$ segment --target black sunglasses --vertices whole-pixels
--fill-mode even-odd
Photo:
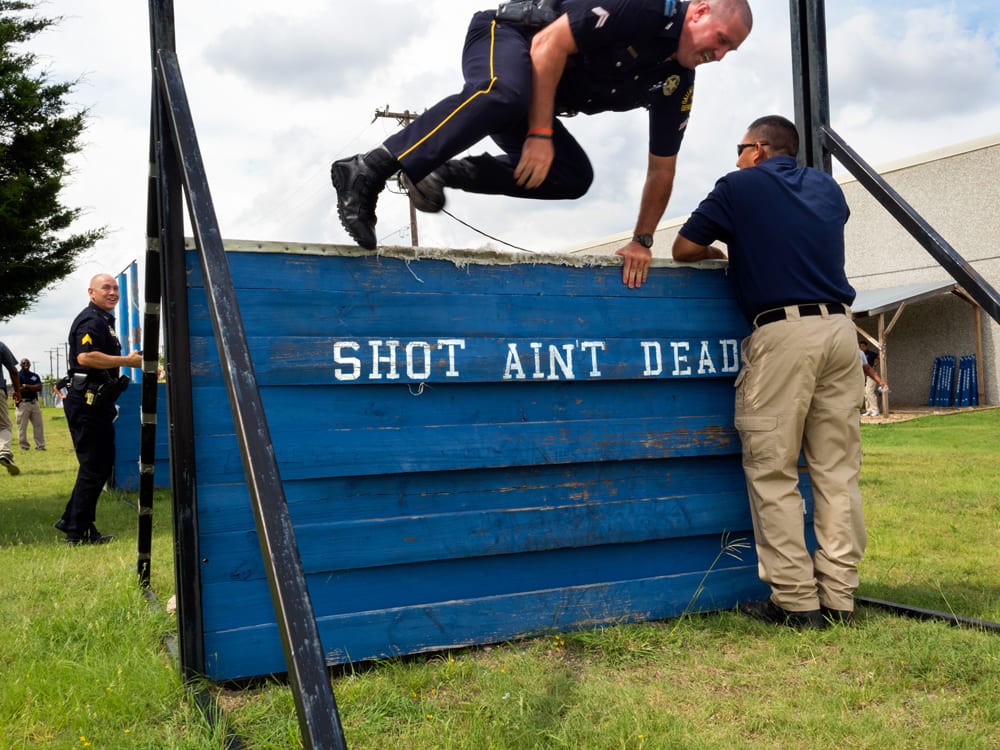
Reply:
[[[767,142],[761,141],[750,143],[741,143],[736,146],[738,158],[742,154],[743,150],[749,147],[761,145],[771,145]]]

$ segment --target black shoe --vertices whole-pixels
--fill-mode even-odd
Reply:
[[[0,462],[7,470],[10,475],[15,476],[20,473],[20,469],[14,462],[13,456],[5,454],[0,456]]]
[[[414,208],[422,212],[433,213],[440,212],[445,205],[446,201],[444,190],[445,183],[439,171],[434,171],[415,184],[404,172],[400,172],[400,184],[409,195]]]
[[[838,610],[829,608],[822,606],[820,610],[822,616],[827,622],[844,625],[850,627],[856,624],[854,613],[852,610]]]
[[[114,540],[116,537],[112,535],[102,535],[95,526],[91,525],[86,535],[85,534],[86,543],[93,544],[105,544]]]
[[[64,518],[60,518],[54,525],[54,528],[59,531],[65,533],[68,528],[68,524]]]
[[[759,601],[743,602],[738,605],[738,611],[743,614],[770,624],[779,625],[784,625],[798,629],[825,629],[829,623],[824,619],[819,609],[800,612],[788,611],[773,603],[770,599]]]
[[[341,223],[353,239],[361,246],[367,249],[375,249],[377,245],[375,226],[377,219],[375,212],[378,196],[384,187],[386,179],[400,169],[398,161],[382,147],[363,155],[359,155],[336,161],[331,165],[331,179],[337,192],[337,210]]]

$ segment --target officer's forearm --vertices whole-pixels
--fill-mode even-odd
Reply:
[[[93,369],[111,369],[123,366],[127,366],[127,358],[121,356],[109,355],[102,352],[92,351],[90,352],[84,352],[77,355],[77,361],[81,366]]]
[[[635,228],[636,234],[653,233],[662,217],[671,196],[676,166],[676,157],[658,157],[650,154],[648,163],[646,180],[643,188],[640,206]]]
[[[555,114],[555,94],[569,55],[577,51],[568,20],[565,14],[536,34],[532,41],[531,51],[532,69],[532,95],[529,113],[529,128],[551,128]]]

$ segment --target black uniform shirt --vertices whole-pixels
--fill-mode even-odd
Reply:
[[[561,10],[567,13],[578,52],[570,57],[556,93],[556,113],[566,114],[576,112],[590,114],[607,111],[625,111],[643,107],[649,109],[649,152],[657,156],[672,156],[678,153],[692,106],[695,72],[669,59],[676,53],[688,3],[663,0],[563,0]]]
[[[115,329],[115,317],[92,302],[76,317],[72,325],[69,336],[69,373],[86,373],[106,376],[110,380],[119,378],[119,368],[105,369],[88,368],[79,364],[77,358],[80,353],[99,352],[113,356],[121,356],[121,345]]]

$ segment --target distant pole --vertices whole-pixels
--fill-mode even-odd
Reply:
[[[418,113],[413,113],[408,110],[401,112],[390,112],[387,104],[384,109],[375,111],[373,121],[379,118],[395,118],[400,126],[404,126],[418,117]],[[411,246],[415,247],[419,245],[418,236],[416,210],[411,196],[409,200],[410,223],[411,239]]]

